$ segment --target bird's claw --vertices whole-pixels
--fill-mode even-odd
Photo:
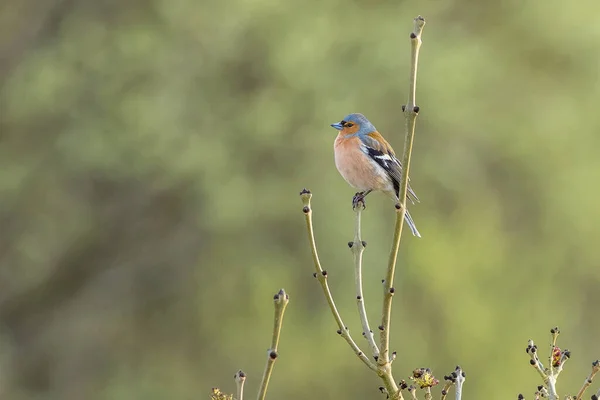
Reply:
[[[363,192],[357,192],[354,196],[352,202],[353,209],[356,209],[361,206],[363,210],[366,209],[365,198],[365,193]]]

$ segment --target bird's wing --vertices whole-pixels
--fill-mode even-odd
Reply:
[[[363,151],[375,162],[385,170],[388,175],[392,178],[397,195],[399,195],[399,184],[401,180],[402,169],[402,165],[396,156],[391,146],[383,137],[379,132],[373,132],[361,137]],[[407,196],[412,203],[419,202],[419,200],[416,194],[411,187],[409,182],[408,189],[408,196]]]

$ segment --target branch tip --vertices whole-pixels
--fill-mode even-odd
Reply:
[[[241,370],[240,370],[234,375],[234,379],[245,380],[246,378],[246,374]]]
[[[234,379],[236,383],[237,391],[237,395],[236,400],[243,400],[244,390],[244,384],[246,379],[246,375],[242,370],[238,370],[238,372],[234,375]]]
[[[257,400],[265,400],[266,394],[270,378],[271,377],[275,361],[278,356],[278,347],[285,310],[289,302],[289,296],[282,287],[274,296],[274,320],[272,337],[271,342],[271,346],[267,353],[267,361],[261,382]]]
[[[286,306],[288,304],[289,300],[289,296],[282,287],[279,292],[274,295],[274,299],[276,303],[281,304],[284,306]]]
[[[456,387],[455,396],[455,400],[461,400],[462,394],[462,387],[465,381],[466,377],[466,375],[460,366],[457,366],[455,370],[454,374],[456,374],[456,381],[455,385]]]

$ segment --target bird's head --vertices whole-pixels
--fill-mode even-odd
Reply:
[[[363,115],[359,113],[355,113],[347,115],[344,119],[339,122],[330,125],[341,132],[339,133],[345,136],[352,135],[366,135],[372,132],[376,131],[376,129],[370,121]]]

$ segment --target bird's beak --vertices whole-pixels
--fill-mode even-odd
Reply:
[[[331,124],[332,127],[336,129],[341,131],[343,128],[342,124],[339,122]]]

